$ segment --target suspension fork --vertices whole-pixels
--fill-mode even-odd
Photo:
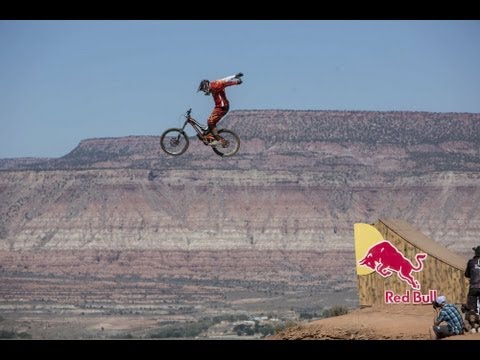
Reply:
[[[184,131],[186,126],[189,122],[189,119],[188,116],[184,123],[181,129],[183,131]]]

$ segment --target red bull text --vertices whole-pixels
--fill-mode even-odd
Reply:
[[[419,291],[414,291],[406,290],[405,294],[399,295],[394,293],[394,291],[386,290],[384,296],[384,300],[385,304],[430,304],[436,299],[437,295],[437,290],[429,290],[428,294],[423,294]]]

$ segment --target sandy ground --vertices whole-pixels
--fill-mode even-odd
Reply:
[[[429,328],[433,325],[434,311],[430,305],[387,305],[385,306],[369,307],[354,310],[345,315],[318,320],[307,324],[291,327],[269,338],[272,339],[283,339],[298,340],[303,339],[376,340],[430,340]],[[445,340],[480,340],[480,334],[467,334],[449,337]]]
[[[282,331],[266,339],[279,340],[306,340],[310,339],[327,340],[430,340],[429,330],[433,324],[434,312],[430,305],[386,305],[353,310],[347,314],[290,326]],[[30,333],[33,340],[52,339],[66,340],[71,339],[137,339],[148,338],[148,333],[156,329],[167,320],[172,322],[189,320],[184,317],[172,316],[166,320],[165,315],[160,316],[150,315],[111,316],[95,315],[65,315],[53,316],[46,314],[33,314],[21,316],[4,316],[0,324],[0,330]],[[480,333],[468,333],[462,335],[450,337],[444,340],[480,340]],[[238,340],[243,340],[247,337],[233,337]]]

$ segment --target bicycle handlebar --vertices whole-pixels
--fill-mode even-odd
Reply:
[[[192,109],[191,107],[186,113],[186,117],[189,117],[191,113]]]

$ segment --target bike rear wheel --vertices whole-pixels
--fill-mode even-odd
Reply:
[[[220,136],[228,142],[226,147],[219,145],[212,147],[212,150],[218,155],[224,157],[229,157],[235,155],[238,151],[240,147],[240,139],[237,134],[230,130],[226,129],[220,129],[218,132]]]
[[[189,139],[185,132],[181,129],[177,128],[171,128],[163,132],[160,138],[160,145],[163,151],[170,155],[177,156],[183,154],[187,149],[189,145]]]

